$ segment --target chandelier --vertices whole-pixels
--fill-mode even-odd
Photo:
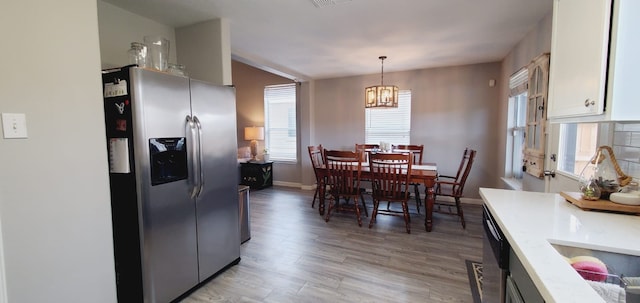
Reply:
[[[383,78],[383,61],[388,57],[384,56],[380,56],[379,58],[381,61],[382,68],[381,69],[381,84],[379,85],[368,87],[365,90],[365,108],[398,108],[398,87],[393,85],[384,85]]]

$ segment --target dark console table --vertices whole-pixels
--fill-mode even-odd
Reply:
[[[271,187],[273,183],[273,176],[272,161],[256,161],[250,162],[241,163],[241,184],[250,186],[251,189],[262,189],[267,187]]]

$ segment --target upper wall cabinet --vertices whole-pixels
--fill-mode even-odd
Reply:
[[[608,120],[629,121],[636,121],[640,120],[640,103],[638,95],[638,86],[640,83],[638,75],[640,68],[640,17],[640,1],[636,0],[614,0],[614,7],[609,62],[607,95],[605,112],[608,114]]]
[[[603,114],[604,104],[609,35],[611,6],[611,0],[554,0],[551,51],[548,118],[573,116],[594,115]]]
[[[587,120],[597,121],[618,120],[640,120],[640,106],[634,105],[637,101],[633,87],[637,82],[633,73],[640,68],[640,40],[635,38],[640,34],[640,18],[634,18],[640,11],[640,1],[634,0],[554,0],[554,4],[550,72],[548,118],[588,117]]]

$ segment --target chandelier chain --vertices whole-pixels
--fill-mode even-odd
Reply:
[[[381,86],[384,86],[384,60],[388,57],[384,56],[380,56],[379,58],[381,61]]]

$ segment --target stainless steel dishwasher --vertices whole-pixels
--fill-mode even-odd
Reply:
[[[506,279],[508,274],[510,246],[506,238],[493,217],[485,205],[483,205],[483,225],[484,229],[483,246],[482,286],[482,302],[487,303],[500,303],[505,302]]]

